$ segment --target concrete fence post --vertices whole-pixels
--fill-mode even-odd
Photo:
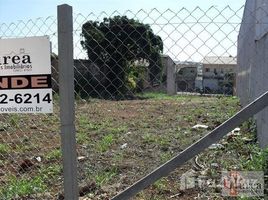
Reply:
[[[78,193],[77,170],[77,157],[76,148],[75,129],[75,125],[74,123],[75,119],[74,96],[74,77],[73,44],[73,28],[72,7],[68,5],[64,4],[59,6],[57,11],[58,15],[58,40],[59,74],[60,105],[61,134],[61,142],[63,157],[63,164],[64,186],[64,199],[71,200],[78,200]]]

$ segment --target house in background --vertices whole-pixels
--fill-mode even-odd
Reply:
[[[177,90],[181,92],[194,92],[196,88],[195,84],[197,75],[197,71],[198,65],[201,63],[185,61],[183,62],[177,61],[176,63],[175,61],[176,67],[176,76]]]
[[[227,57],[219,56],[221,57],[215,56],[208,56],[203,59],[202,63],[203,67],[202,66],[203,88],[205,93],[216,93],[229,94],[233,94],[235,85],[235,74],[237,66],[237,58],[231,56]]]

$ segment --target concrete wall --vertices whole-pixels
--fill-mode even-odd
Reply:
[[[173,60],[167,55],[163,55],[162,58],[162,62],[164,66],[164,74],[166,74],[166,90],[167,94],[172,95],[178,94],[177,93],[176,76],[176,66]]]
[[[236,79],[237,87],[237,95],[240,97],[243,107],[264,92],[268,90],[268,14],[267,16],[268,8],[268,0],[258,0],[254,1],[250,0],[247,0],[245,7],[243,18],[239,34],[238,41],[238,58],[237,81]],[[267,108],[255,116],[257,121],[258,138],[261,147],[264,147],[268,145],[268,110]]]
[[[107,79],[105,75],[106,73],[101,72],[99,67],[97,65],[86,59],[74,59],[74,70],[75,84],[77,91],[83,90],[89,94],[90,91],[87,91],[87,88],[92,89],[89,85],[94,81],[100,85],[104,84]],[[163,69],[163,76],[166,76],[167,80],[159,85],[152,85],[149,80],[149,75],[147,74],[143,81],[143,88],[140,88],[144,91],[165,92],[171,95],[177,94],[176,81],[176,68],[175,64],[171,58],[166,55],[162,55]],[[58,80],[59,76],[58,71],[58,59],[56,55],[51,55],[52,75],[52,87],[55,92],[59,92]],[[106,69],[101,69],[104,70]]]

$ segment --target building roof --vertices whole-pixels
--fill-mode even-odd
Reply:
[[[237,59],[236,57],[228,56],[208,56],[204,57],[204,58],[202,62],[204,64],[213,64],[224,65],[228,64],[231,65],[229,64],[236,65],[237,63]]]
[[[200,65],[202,64],[198,62],[186,61],[174,61],[175,65],[181,68],[182,67],[195,67],[196,68]]]

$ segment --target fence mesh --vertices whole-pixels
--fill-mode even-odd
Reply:
[[[76,91],[82,95],[113,99],[128,96],[134,98],[135,94],[140,92],[154,90],[164,91],[167,84],[167,64],[166,60],[172,59],[176,74],[176,87],[178,92],[188,92],[233,94],[234,80],[234,76],[236,64],[236,58],[237,36],[239,29],[243,8],[237,10],[233,10],[229,7],[220,10],[215,7],[212,7],[205,11],[197,7],[195,10],[188,10],[184,8],[178,11],[168,10],[162,12],[154,9],[149,12],[141,10],[136,13],[129,11],[123,13],[115,12],[109,15],[104,12],[98,15],[91,13],[87,16],[80,14],[74,17],[74,32],[76,79]]]
[[[205,94],[218,94],[231,95],[235,94],[235,84],[237,45],[237,39],[244,7],[235,10],[228,6],[222,9],[213,6],[206,10],[198,7],[192,10],[185,9],[170,9],[163,11],[153,9],[149,11],[141,10],[134,12],[130,10],[120,13],[116,11],[111,14],[104,13],[74,14],[73,24],[74,56],[76,107],[77,146],[79,170],[80,195],[86,194],[93,199],[105,199],[109,198],[173,156],[204,134],[203,130],[192,128],[195,124],[204,123],[211,129],[220,124],[235,112],[239,107],[236,99],[213,95],[207,98]],[[1,199],[56,199],[62,191],[62,172],[59,127],[57,27],[57,19],[54,17],[0,24],[0,35],[1,39],[21,37],[49,35],[51,43],[51,58],[54,99],[54,114],[0,114],[0,171]],[[151,190],[158,189],[169,196],[176,194],[177,188],[172,191],[164,188],[176,184],[176,180],[182,172],[178,171],[172,177],[156,184]],[[181,96],[172,97],[164,95],[169,84]],[[150,199],[144,193],[139,198]],[[173,70],[172,76],[168,75],[168,70]],[[184,96],[185,92],[195,96]]]

